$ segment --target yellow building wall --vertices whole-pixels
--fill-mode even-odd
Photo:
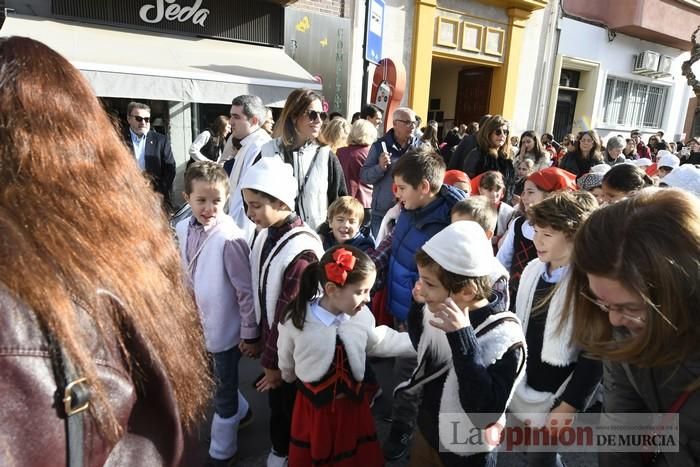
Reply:
[[[490,113],[503,115],[506,119],[512,119],[514,114],[521,55],[526,23],[533,10],[545,7],[547,1],[537,0],[504,1],[494,0],[484,2],[500,6],[505,6],[509,21],[505,33],[504,56],[503,64],[495,67],[492,82],[489,109]],[[415,110],[417,115],[426,116],[431,95],[431,65],[434,54],[433,47],[435,36],[435,18],[437,6],[436,0],[416,0],[416,11],[413,41],[413,59],[411,65],[411,79],[409,87],[409,106]],[[451,78],[456,82],[457,78],[456,73]],[[477,59],[473,63],[480,63]]]

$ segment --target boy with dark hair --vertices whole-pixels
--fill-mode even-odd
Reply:
[[[244,354],[251,357],[260,356],[264,374],[256,383],[257,391],[269,391],[270,420],[269,429],[272,447],[267,459],[267,467],[286,467],[290,442],[291,418],[297,386],[283,381],[278,363],[278,324],[285,310],[298,293],[302,274],[308,265],[317,261],[324,254],[320,239],[294,210],[298,187],[291,165],[284,163],[280,157],[265,157],[247,171],[240,185],[247,208],[248,217],[261,229],[253,242],[250,255],[250,264],[256,322],[261,329],[262,339],[257,341],[245,340],[240,347]]]
[[[492,291],[490,275],[497,265],[490,244],[481,227],[470,221],[457,221],[437,234],[420,248],[415,257],[420,275],[415,294],[422,306],[412,308],[408,322],[409,332],[420,361],[410,379],[397,388],[397,394],[422,394],[417,420],[418,430],[411,452],[411,466],[477,467],[496,466],[495,445],[481,441],[487,439],[497,440],[505,423],[505,412],[514,390],[522,378],[526,355],[525,338],[521,325],[513,313],[506,311],[500,294]]]
[[[450,223],[450,212],[454,205],[466,197],[462,191],[444,184],[445,165],[441,157],[436,154],[410,150],[395,163],[392,172],[397,197],[402,206],[396,225],[392,234],[391,251],[388,261],[387,294],[387,303],[398,330],[405,331],[407,315],[412,304],[412,289],[419,276],[414,256],[422,245]],[[392,410],[392,425],[388,439],[384,446],[384,453],[387,460],[394,460],[402,457],[406,452],[415,422],[419,400],[417,396],[403,393],[394,398]],[[396,381],[403,381],[409,378],[416,364],[416,358],[397,358],[395,364]]]

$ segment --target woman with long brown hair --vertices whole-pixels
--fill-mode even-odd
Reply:
[[[190,156],[188,163],[188,167],[194,162],[209,160],[215,162],[221,162],[226,141],[231,132],[231,127],[228,116],[220,115],[215,118],[210,127],[206,129],[197,136],[191,145],[188,152]]]
[[[573,310],[573,342],[591,355],[604,360],[604,408],[609,413],[654,413],[679,412],[680,440],[678,452],[662,452],[652,465],[696,466],[700,455],[700,353],[697,346],[700,341],[700,287],[700,204],[692,195],[681,190],[648,188],[640,191],[637,195],[594,212],[582,226],[575,238],[571,278],[567,293],[568,309]],[[645,466],[642,453],[636,452],[600,453],[600,466]]]
[[[589,172],[592,166],[603,163],[603,158],[601,152],[601,142],[596,130],[587,130],[579,133],[579,137],[574,144],[574,151],[566,153],[559,161],[559,167],[572,173],[578,177]]]
[[[533,172],[544,169],[551,166],[551,157],[548,151],[543,146],[537,134],[534,130],[529,130],[522,133],[519,140],[519,148],[518,153],[514,160],[514,165],[517,167],[521,161],[528,159],[533,161]]]
[[[510,149],[509,134],[509,122],[499,115],[494,115],[487,119],[484,124],[480,127],[477,137],[478,146],[467,155],[464,165],[464,171],[472,179],[482,173],[493,170],[500,172],[503,176],[506,187],[504,198],[505,202],[510,202],[515,184],[515,171]]]
[[[0,465],[67,465],[66,456],[84,455],[85,465],[183,465],[185,428],[194,426],[203,414],[210,388],[202,331],[194,303],[186,288],[177,251],[159,201],[81,73],[64,58],[40,42],[25,38],[0,38],[0,263],[0,378],[2,433],[0,437]],[[71,430],[67,438],[65,425],[83,425],[84,438]],[[74,399],[61,402],[64,391]],[[79,411],[85,401],[88,410]]]

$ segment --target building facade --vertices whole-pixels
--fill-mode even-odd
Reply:
[[[0,6],[9,10],[0,30],[0,36],[20,35],[38,39],[62,54],[83,73],[109,112],[125,125],[126,107],[130,101],[144,102],[152,108],[152,128],[170,137],[179,172],[184,171],[189,146],[195,137],[218,115],[228,115],[231,101],[236,95],[251,94],[260,96],[268,107],[281,108],[290,91],[301,86],[321,91],[322,87],[314,77],[285,53],[285,8],[289,2],[283,0],[100,0],[2,0]],[[174,189],[176,197],[181,191],[182,177],[177,175]]]
[[[624,2],[610,2],[603,0],[563,0],[558,23],[558,46],[552,76],[550,92],[541,96],[542,100],[549,99],[545,128],[559,138],[568,133],[595,128],[604,140],[613,135],[629,136],[631,130],[640,129],[646,136],[662,130],[667,141],[680,141],[689,135],[686,125],[686,116],[692,92],[681,72],[681,65],[689,56],[691,34],[700,22],[700,2],[687,0],[632,0]]]
[[[503,114],[517,129],[527,129],[531,123],[530,109],[537,80],[534,73],[541,42],[546,35],[548,0],[415,0],[409,1],[385,0],[383,56],[403,65],[406,70],[406,86],[404,104],[410,106],[425,120],[436,119],[444,132],[453,126],[477,120],[486,113]]]

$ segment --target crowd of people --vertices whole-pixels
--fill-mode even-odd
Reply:
[[[325,113],[322,96],[306,88],[292,91],[275,123],[259,96],[233,97],[229,115],[219,117],[193,141],[184,177],[184,197],[192,212],[171,229],[167,213],[176,167],[167,138],[150,129],[150,109],[137,101],[129,105],[125,131],[120,135],[79,71],[53,50],[30,38],[0,38],[0,308],[0,386],[3,391],[0,465],[195,465],[196,429],[213,405],[207,466],[235,465],[239,430],[253,415],[239,384],[238,365],[242,357],[259,359],[261,374],[254,387],[268,394],[270,450],[266,466],[377,466],[410,455],[411,466],[495,466],[499,449],[493,444],[466,449],[449,442],[453,427],[442,419],[445,414],[483,435],[502,428],[508,413],[550,433],[602,401],[604,412],[679,413],[680,439],[675,452],[600,452],[600,466],[692,466],[700,463],[700,313],[700,168],[700,140],[666,144],[661,132],[642,143],[639,130],[602,142],[593,129],[565,136],[560,144],[550,135],[528,130],[516,138],[504,116],[492,115],[449,131],[442,142],[434,121],[422,128],[416,112],[404,106],[392,111],[389,129],[382,134],[383,110],[370,104],[352,121]],[[378,439],[371,407],[381,394],[370,358],[393,358],[395,383],[388,439]],[[527,451],[530,466],[563,466],[558,452]]]

